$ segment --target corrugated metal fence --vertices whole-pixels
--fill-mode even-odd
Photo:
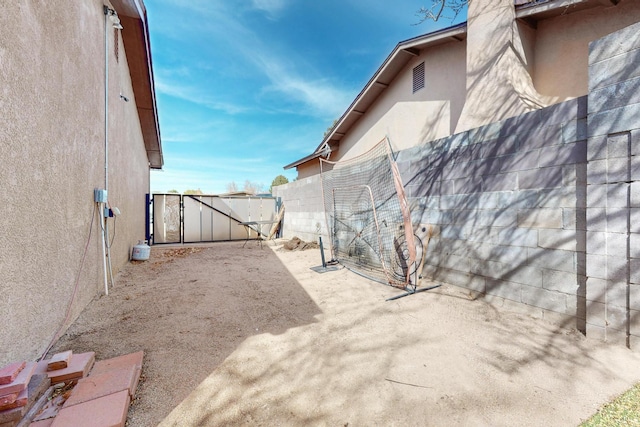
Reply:
[[[248,239],[247,230],[240,223],[250,221],[269,221],[275,218],[278,206],[277,199],[271,196],[227,196],[205,195],[153,194],[151,198],[149,241],[154,244],[210,242]],[[249,238],[257,238],[256,231],[250,231]]]

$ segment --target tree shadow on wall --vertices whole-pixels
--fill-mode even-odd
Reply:
[[[412,208],[412,222],[432,224],[436,231],[429,245],[423,276],[464,287],[484,295],[487,300],[511,300],[539,308],[541,316],[559,312],[560,328],[574,328],[586,334],[588,313],[598,313],[606,296],[607,286],[587,290],[587,98],[583,97],[440,140],[399,153],[398,160]],[[619,266],[619,275],[626,273],[627,302],[623,321],[615,326],[628,329],[638,319],[638,312],[631,309],[629,302],[629,269],[627,263]],[[588,221],[606,221],[606,211],[592,210]],[[630,215],[628,208],[620,210],[619,215]],[[596,174],[589,174],[589,180],[598,179]],[[606,328],[608,320],[602,318],[602,326]]]

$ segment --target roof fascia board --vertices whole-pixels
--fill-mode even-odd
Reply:
[[[315,152],[305,157],[287,165],[283,167],[284,170],[288,170],[315,159],[318,158],[324,154],[320,152]]]
[[[582,6],[595,6],[602,5],[599,1],[595,2],[592,0],[547,0],[542,2],[531,2],[516,6],[516,17],[521,19],[530,17],[544,13],[556,11],[561,12],[559,9],[563,9],[562,12],[571,7]]]

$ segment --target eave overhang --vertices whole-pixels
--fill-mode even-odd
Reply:
[[[164,164],[156,102],[153,70],[148,25],[146,10],[142,0],[110,0],[118,15],[124,28],[121,33],[127,56],[136,105],[150,168],[155,169],[161,169]]]

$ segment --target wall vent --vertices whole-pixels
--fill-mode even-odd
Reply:
[[[425,87],[425,63],[423,62],[413,68],[413,93],[414,93],[421,89]]]

